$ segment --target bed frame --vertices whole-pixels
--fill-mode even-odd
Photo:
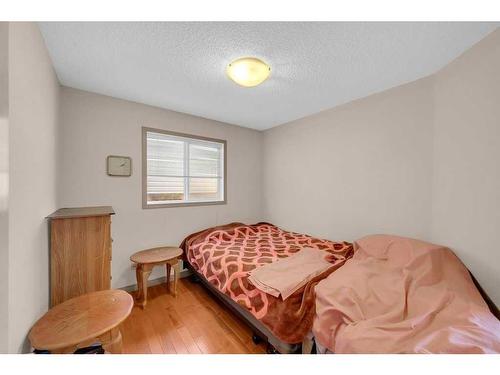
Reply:
[[[294,344],[285,343],[279,339],[263,324],[255,318],[252,314],[230,298],[221,292],[207,281],[205,277],[194,269],[189,262],[185,260],[184,263],[186,268],[192,273],[191,277],[194,282],[199,282],[214,296],[249,326],[250,326],[253,332],[253,340],[256,344],[262,340],[267,341],[267,353],[272,354],[280,353],[284,354],[301,353],[302,347],[302,343]]]
[[[469,273],[476,287],[487,305],[491,313],[499,320],[500,320],[500,312],[498,308],[492,300],[479,283],[475,277],[469,269]]]

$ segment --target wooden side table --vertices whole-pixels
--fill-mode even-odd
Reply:
[[[183,252],[179,247],[158,247],[137,252],[130,257],[131,262],[137,263],[136,274],[138,289],[137,302],[143,309],[147,303],[147,282],[154,266],[161,265],[165,265],[166,267],[167,288],[170,290],[170,281],[171,269],[174,268],[174,280],[173,293],[175,297],[177,294],[177,283],[180,272],[180,259],[179,259]]]
[[[130,294],[122,290],[105,290],[82,295],[68,300],[52,308],[41,318],[35,324],[30,331],[29,339],[33,348],[40,350],[47,350],[53,353],[72,353],[79,348],[85,347],[94,344],[96,340],[100,341],[105,351],[111,353],[122,353],[122,339],[119,326],[129,315],[133,306],[133,299]]]

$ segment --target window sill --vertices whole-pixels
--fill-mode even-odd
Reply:
[[[202,202],[204,201],[196,202],[185,202],[177,203],[155,204],[148,204],[144,202],[142,208],[145,209],[167,208],[174,207],[179,207],[200,206],[222,205],[228,204],[226,200],[222,201],[210,201]]]

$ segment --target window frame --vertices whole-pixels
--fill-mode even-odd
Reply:
[[[148,127],[142,127],[142,208],[145,209],[166,208],[173,207],[196,206],[200,206],[223,205],[227,204],[227,141],[223,140],[196,135]],[[158,133],[167,135],[217,143],[222,144],[223,150],[223,184],[223,199],[215,201],[195,201],[179,202],[175,201],[172,203],[148,204],[147,195],[147,133],[149,132]]]

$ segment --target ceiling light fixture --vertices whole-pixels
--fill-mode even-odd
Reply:
[[[269,77],[271,69],[267,64],[259,59],[251,57],[243,57],[245,58],[240,58],[232,62],[227,66],[226,71],[229,78],[239,85],[246,87],[253,87],[258,85],[265,81]]]

